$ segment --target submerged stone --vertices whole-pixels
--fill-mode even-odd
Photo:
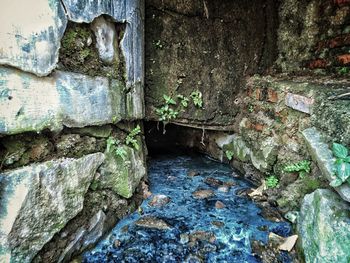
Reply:
[[[150,206],[159,207],[161,207],[165,205],[170,202],[170,198],[168,196],[164,195],[155,195],[149,203]]]
[[[215,195],[214,192],[215,191],[209,190],[198,190],[192,193],[193,198],[198,199],[204,199],[209,198]]]
[[[5,65],[9,65],[20,69],[24,71],[33,73],[39,76],[43,76],[47,75],[55,68],[58,61],[58,53],[60,46],[60,42],[65,30],[67,23],[67,19],[60,0],[28,0],[24,1],[18,0],[3,0],[1,4],[0,51],[0,64]]]
[[[8,68],[0,67],[0,76],[2,80],[0,83],[0,110],[3,114],[0,117],[0,134],[15,134],[30,131],[40,131],[47,129],[54,131],[61,130],[63,126],[70,127],[82,127],[94,125],[101,125],[120,121],[121,119],[131,117],[132,113],[126,113],[125,99],[121,84],[116,80],[109,81],[107,78],[99,77],[91,77],[80,74],[64,72],[55,72],[51,77],[39,78],[33,75]]]
[[[0,174],[1,193],[0,224],[0,261],[9,262],[30,262],[40,249],[58,232],[65,226],[67,222],[76,216],[83,209],[84,196],[94,177],[96,171],[103,161],[105,156],[101,153],[95,153],[79,159],[62,159],[29,166],[19,169]]]
[[[324,189],[320,189],[310,194],[305,196],[300,212],[300,216],[298,220],[298,230],[304,252],[306,262],[315,262],[334,263],[332,262],[346,263],[350,262],[350,206],[342,200],[332,191]]]
[[[162,230],[166,230],[171,228],[172,227],[163,220],[158,218],[147,216],[148,217],[143,217],[136,221],[135,223],[137,226],[154,229]]]

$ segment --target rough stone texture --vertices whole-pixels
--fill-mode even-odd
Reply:
[[[241,136],[235,136],[231,143],[223,146],[223,150],[226,151],[228,150],[233,152],[233,156],[242,162],[246,162],[250,161],[255,168],[263,172],[269,171],[272,167],[276,160],[278,151],[278,145],[274,137],[268,137],[264,139],[261,143],[259,148],[254,148],[248,145]]]
[[[106,159],[100,170],[101,175],[98,180],[99,187],[108,189],[112,189],[115,193],[125,198],[130,198],[133,194],[136,188],[139,184],[141,179],[146,175],[146,170],[144,160],[144,153],[140,150],[138,151],[133,148],[123,145],[122,148],[126,151],[126,155],[123,159],[120,155],[119,157],[113,150],[106,152],[105,151]],[[139,145],[141,145],[141,141],[139,141]]]
[[[318,23],[320,18],[318,15],[318,10],[321,10],[322,1],[316,0],[306,1],[284,0],[281,4],[279,11],[280,24],[278,30],[278,43],[279,55],[276,63],[284,72],[300,70],[303,61],[308,60],[312,56],[311,52],[318,38],[319,28]]]
[[[103,211],[99,210],[90,221],[87,228],[81,227],[78,231],[75,238],[66,248],[62,253],[58,259],[58,263],[67,262],[71,257],[74,252],[78,251],[82,252],[83,251],[90,246],[94,244],[103,236],[104,230],[104,225],[106,220],[106,216]]]
[[[71,127],[81,127],[93,125],[99,125],[116,122],[122,119],[131,119],[136,118],[135,111],[127,112],[125,103],[127,99],[122,89],[122,84],[116,80],[109,81],[107,78],[97,77],[95,78],[79,74],[64,72],[55,72],[51,77],[39,78],[27,73],[24,73],[13,69],[2,67],[0,70],[0,76],[2,80],[0,83],[0,110],[3,114],[0,117],[0,133],[5,134],[15,134],[27,131],[40,131],[44,129],[59,130],[64,126]]]
[[[144,216],[135,222],[135,223],[137,226],[147,228],[159,230],[167,230],[171,228],[171,226],[163,220],[161,219],[149,216]]]
[[[112,17],[117,22],[126,22],[126,27],[124,36],[121,42],[121,50],[126,62],[127,88],[132,87],[130,95],[133,100],[129,102],[137,118],[144,118],[143,88],[144,84],[144,33],[143,29],[144,13],[144,0],[103,0],[93,1],[85,0],[81,1],[73,0],[62,0],[63,3],[66,9],[69,20],[80,23],[90,23],[97,17],[106,14]]]
[[[341,143],[350,147],[350,100],[345,98],[346,99],[340,99],[330,100],[329,97],[333,97],[341,94],[348,93],[350,84],[348,77],[348,81],[343,83],[339,85],[331,85],[323,86],[322,89],[323,92],[318,92],[316,97],[313,111],[313,115],[311,117],[312,124],[317,128],[322,131],[325,138],[328,142],[334,142]]]
[[[42,162],[62,158],[79,158],[85,155],[98,152],[104,152],[106,145],[106,138],[96,138],[84,133],[79,133],[79,129],[75,129],[74,132],[69,129],[65,129],[63,133],[58,134],[46,132],[42,133],[27,133],[16,135],[7,136],[0,138],[0,161],[1,165],[0,170],[4,170],[13,169],[18,167],[27,165],[34,162]],[[99,130],[98,127],[93,127],[96,132]]]
[[[106,189],[93,191],[91,186],[85,196],[84,203],[84,209],[74,218],[58,233],[49,241],[34,259],[33,262],[37,263],[58,262],[60,258],[64,258],[62,262],[70,262],[74,257],[78,257],[83,251],[85,249],[91,249],[95,244],[93,242],[98,242],[101,231],[103,236],[112,229],[117,223],[120,220],[130,213],[134,212],[139,205],[141,205],[142,199],[142,192],[137,191],[132,198],[127,200],[117,195],[112,190]]]
[[[277,25],[275,1],[229,1],[221,0],[217,1],[187,0],[152,0],[146,2],[146,117],[157,121],[159,117],[155,110],[164,104],[163,95],[169,95],[174,98],[179,94],[189,97],[192,92],[198,90],[203,93],[203,109],[196,108],[190,100],[189,106],[183,111],[178,107],[179,113],[176,123],[202,125],[206,127],[233,125],[235,116],[241,112],[235,100],[238,93],[244,86],[244,77],[256,73],[265,71],[272,63],[275,57],[275,36]]]
[[[65,226],[67,222],[76,216],[83,209],[84,196],[88,188],[94,177],[96,170],[104,160],[104,155],[101,153],[95,153],[79,159],[63,159],[25,167],[20,169],[7,172],[0,175],[0,181],[2,190],[1,197],[2,201],[1,205],[0,224],[0,241],[1,248],[0,261],[9,262],[30,262],[33,258],[44,245],[48,241]]]
[[[335,169],[334,163],[335,159],[331,151],[328,146],[323,140],[321,134],[315,127],[304,130],[302,133],[304,137],[310,153],[314,161],[317,162],[318,166],[329,182],[337,178],[334,173]],[[340,195],[346,201],[350,202],[350,187],[346,182],[340,186],[335,188],[335,189]]]
[[[350,206],[339,198],[335,193],[329,190],[320,189],[310,194],[305,196],[303,203],[301,207],[300,216],[298,220],[298,230],[304,252],[306,262],[313,262],[334,263],[332,262],[347,263],[350,261],[350,253],[349,249],[350,245]]]
[[[99,56],[101,60],[107,63],[111,63],[118,58],[118,45],[117,47],[118,38],[115,26],[112,22],[108,21],[102,16],[95,19],[92,23],[92,29],[95,35],[96,39],[96,47],[99,53]]]
[[[1,2],[0,39],[0,64],[13,66],[22,70],[33,73],[39,76],[44,76],[49,74],[56,66],[58,59],[58,51],[60,47],[60,41],[66,28],[67,20],[64,10],[59,0],[29,0],[25,1],[17,0],[4,0]]]

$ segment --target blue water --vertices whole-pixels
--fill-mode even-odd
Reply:
[[[163,156],[149,161],[149,175],[150,189],[153,194],[162,194],[170,197],[171,201],[163,207],[152,207],[148,205],[152,197],[142,203],[142,212],[135,212],[117,224],[110,234],[92,250],[84,254],[84,262],[192,262],[260,262],[258,258],[252,255],[250,244],[252,240],[259,240],[266,243],[268,239],[268,233],[273,232],[282,236],[287,236],[291,234],[290,224],[283,222],[276,223],[267,220],[259,215],[260,210],[249,198],[236,195],[237,190],[251,187],[248,182],[232,177],[233,171],[229,166],[215,162],[203,156]],[[173,228],[166,230],[151,229],[137,226],[133,223],[144,216],[152,216],[163,220]],[[208,177],[213,177],[224,182],[233,182],[237,185],[231,187],[228,193],[218,191],[217,187],[210,186],[203,181]],[[215,235],[216,240],[198,240],[194,242],[189,242],[183,237],[197,231],[206,231]],[[192,193],[199,189],[212,189],[216,195],[207,199],[194,199]],[[225,208],[221,209],[215,208],[215,202],[219,200],[225,204]],[[199,171],[199,176],[191,177],[186,174],[191,170]],[[225,224],[221,228],[212,224],[213,221],[219,221]],[[118,244],[115,248],[115,240],[118,240]]]

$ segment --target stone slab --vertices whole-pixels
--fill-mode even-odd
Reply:
[[[77,159],[62,159],[54,161],[50,161],[36,165],[36,164],[0,174],[1,199],[0,210],[0,262],[30,262],[41,248],[58,232],[65,226],[67,222],[76,216],[83,209],[84,196],[94,178],[97,168],[101,165],[104,160],[104,154],[100,153],[96,153]]]
[[[285,98],[285,102],[286,106],[287,106],[298,111],[303,112],[309,114],[311,113],[312,107],[314,103],[314,99],[303,96],[296,94],[291,93],[287,93]]]
[[[126,96],[123,90],[123,86],[119,81],[101,77],[91,77],[81,74],[57,71],[50,77],[40,78],[34,75],[10,68],[0,67],[0,134],[16,134],[31,131],[37,132],[47,129],[54,131],[62,130],[63,126],[72,127],[81,127],[106,124],[115,123],[123,119],[134,119],[133,112],[127,112],[126,105]]]
[[[350,222],[349,220],[350,208],[349,204],[345,202],[335,193],[327,189],[319,189],[314,192],[305,196],[301,208],[300,215],[298,221],[298,231],[305,257],[305,263],[314,262],[331,263],[335,262],[340,263],[348,263],[350,260]]]
[[[58,57],[61,39],[64,33],[67,23],[67,18],[60,0],[1,0],[0,23],[0,64],[5,65],[9,65],[20,69],[24,71],[33,73],[39,76],[46,76],[55,68],[58,61]]]
[[[306,129],[302,133],[302,134],[306,142],[308,148],[313,160],[316,162],[322,173],[329,182],[333,181],[336,177],[334,173],[335,169],[334,163],[335,159],[331,151],[326,143],[322,139],[321,133],[314,127]],[[350,202],[350,187],[346,182],[339,187],[334,188],[344,200]]]

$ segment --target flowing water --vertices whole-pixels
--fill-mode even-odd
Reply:
[[[250,244],[252,240],[259,240],[266,243],[268,239],[268,233],[273,232],[284,237],[292,233],[289,223],[283,222],[276,223],[266,220],[260,214],[260,209],[250,199],[236,194],[239,190],[251,187],[248,182],[232,177],[233,171],[229,166],[215,162],[203,156],[163,156],[151,160],[149,164],[149,175],[150,189],[153,195],[160,194],[170,197],[170,202],[160,207],[149,206],[151,197],[142,203],[142,209],[132,214],[117,224],[111,233],[92,250],[84,254],[84,262],[206,262],[261,262],[252,253]],[[192,192],[203,189],[212,190],[215,194],[209,198],[199,199],[194,198]],[[141,218],[150,218],[160,220],[156,228],[135,223]],[[288,262],[288,256],[281,254],[281,261]],[[189,176],[188,171],[196,171],[198,176]],[[217,201],[222,202],[221,206],[217,206]]]

